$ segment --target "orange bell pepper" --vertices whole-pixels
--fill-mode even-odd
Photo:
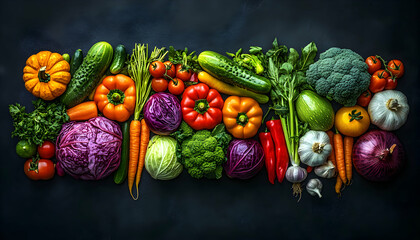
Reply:
[[[103,113],[103,115],[109,119],[114,120],[121,122],[126,122],[133,113],[135,108],[136,100],[136,93],[135,82],[131,78],[123,74],[119,74],[114,76],[109,76],[103,79],[102,83],[98,86],[95,92],[94,99],[93,99],[97,105],[99,110]]]
[[[263,112],[257,101],[251,98],[247,97],[230,96],[226,100],[222,111],[223,115],[223,121],[226,127],[227,131],[231,133],[235,138],[245,139],[246,138],[250,138],[256,135],[260,126],[262,122]]]

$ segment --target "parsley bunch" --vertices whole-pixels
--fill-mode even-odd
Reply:
[[[175,50],[173,46],[170,46],[169,49],[168,54],[168,58],[171,63],[176,64],[181,64],[183,70],[191,70],[194,72],[198,72],[202,70],[202,69],[198,62],[198,57],[199,56],[195,55],[195,51],[188,53],[188,47],[183,50]]]
[[[69,121],[65,106],[59,102],[47,102],[41,99],[33,100],[34,111],[27,113],[24,106],[23,106],[18,103],[9,106],[9,111],[13,121],[14,130],[12,133],[12,137],[16,136],[21,140],[25,140],[32,144],[41,145],[46,140],[50,140],[55,141],[61,129],[62,124]]]

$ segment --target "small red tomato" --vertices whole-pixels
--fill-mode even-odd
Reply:
[[[357,101],[357,105],[359,105],[363,107],[367,107],[368,106],[370,102],[372,97],[372,93],[368,90],[367,90],[361,94],[358,98]]]
[[[174,64],[171,64],[173,63],[169,61],[165,61],[164,64],[165,65],[166,75],[170,76],[168,77],[174,78],[176,75],[176,70]]]
[[[153,78],[151,82],[151,86],[154,91],[157,92],[163,92],[167,90],[168,86],[168,81],[166,79],[162,78]]]
[[[387,65],[387,69],[391,72],[393,76],[397,78],[401,78],[403,76],[404,72],[404,67],[403,63],[399,60],[390,60]]]
[[[177,64],[179,65],[176,65],[176,78],[181,79],[183,81],[189,81],[192,73],[191,74],[191,70],[187,70],[183,69],[181,64]]]
[[[160,61],[155,61],[151,63],[149,67],[149,73],[150,73],[152,77],[157,78],[163,77],[165,73],[166,69],[164,64]]]
[[[185,87],[184,82],[177,78],[174,78],[173,81],[170,81],[168,87],[169,92],[175,95],[181,95],[183,92]]]
[[[380,70],[381,66],[381,61],[375,56],[371,56],[367,58],[366,58],[365,62],[368,66],[368,72],[371,74],[375,73],[376,71]]]
[[[38,146],[38,151],[40,158],[49,159],[51,159],[55,154],[55,146],[52,142],[48,141],[44,141],[42,145],[40,146]]]
[[[390,76],[386,78],[386,82],[385,89],[390,90],[392,90],[396,88],[397,86],[397,79],[394,79]]]
[[[47,159],[40,159],[37,163],[33,163],[31,158],[25,162],[24,167],[24,171],[28,178],[32,180],[48,180],[54,177],[55,171],[54,164],[51,160]],[[31,170],[31,165],[33,165],[34,170]]]
[[[376,93],[381,91],[385,88],[386,82],[386,78],[390,75],[384,70],[378,70],[371,76],[371,80],[370,82],[369,89],[372,93]]]

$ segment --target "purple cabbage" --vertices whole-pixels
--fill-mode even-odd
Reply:
[[[57,139],[56,148],[56,156],[59,166],[68,174],[77,179],[88,180],[97,180],[102,179],[108,176],[118,168],[120,161],[122,138],[122,132],[118,124],[104,117],[96,117],[84,122],[76,122],[74,121],[64,124]]]
[[[176,130],[179,126],[182,120],[181,106],[179,101],[175,95],[169,93],[161,92],[152,95],[146,103],[143,110],[145,122],[149,127],[152,132],[159,135],[168,135]]]
[[[234,139],[229,145],[227,151],[227,161],[224,166],[224,169],[227,175],[232,178],[244,179],[248,179],[254,176],[262,169],[264,162],[264,153],[262,147],[259,142],[253,139]]]

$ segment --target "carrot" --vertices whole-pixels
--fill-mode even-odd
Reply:
[[[144,119],[142,119],[141,122],[141,129],[140,148],[140,152],[139,156],[137,172],[136,177],[136,185],[137,195],[136,200],[138,198],[139,194],[138,188],[141,177],[142,172],[145,162],[145,158],[150,136],[150,130],[146,123]]]
[[[344,184],[345,183],[347,182],[345,165],[344,156],[344,152],[343,139],[340,133],[337,131],[334,135],[334,144],[335,154],[338,172],[340,177]]]
[[[345,165],[347,181],[347,185],[349,185],[352,177],[352,156],[353,138],[351,137],[345,136],[344,139],[344,143],[345,161]]]
[[[98,115],[98,111],[96,103],[93,101],[88,101],[79,104],[67,110],[66,112],[69,117],[70,122],[71,121],[82,121],[87,120],[91,118],[99,116]]]
[[[140,137],[149,139],[149,135],[145,136],[141,136],[142,126],[140,119],[140,114],[149,96],[151,89],[151,75],[148,69],[149,69],[150,63],[154,61],[162,61],[164,57],[168,52],[164,50],[166,48],[161,48],[159,49],[155,47],[150,57],[148,53],[148,44],[135,44],[135,47],[129,61],[129,67],[131,68],[130,77],[134,80],[136,87],[136,104],[134,114],[134,119],[130,125],[130,140],[129,161],[128,172],[127,176],[130,194],[134,200],[138,199],[138,183],[136,183],[137,191],[137,196],[135,199],[132,192],[133,183],[137,172],[137,179],[140,180],[141,170],[138,174],[138,168],[142,170],[144,163],[143,159],[143,163],[139,164],[139,156],[141,141]]]
[[[130,141],[129,156],[129,160],[128,173],[127,175],[129,191],[133,199],[135,199],[132,192],[132,189],[136,173],[139,157],[140,135],[140,130],[141,122],[137,120],[132,120],[130,124]]]
[[[333,139],[334,135],[334,133],[330,130],[326,132],[328,133],[327,134],[330,140],[330,141],[332,148],[331,153],[328,157],[328,160],[332,162],[335,167],[337,167],[336,162],[334,147]]]
[[[339,175],[338,177],[337,175],[335,187],[335,191],[340,197],[341,193],[341,190],[343,183]]]

